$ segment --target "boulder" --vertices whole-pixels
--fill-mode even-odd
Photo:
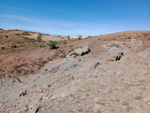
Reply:
[[[78,48],[73,51],[66,56],[69,58],[71,57],[82,56],[89,53],[90,51],[90,47],[89,46],[85,46],[85,47]]]
[[[108,55],[107,61],[117,61],[121,60],[121,59],[124,55],[124,53],[122,52],[118,52],[120,53],[115,53],[110,55],[109,57]]]

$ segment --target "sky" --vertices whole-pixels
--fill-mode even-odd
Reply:
[[[54,35],[99,35],[111,33],[124,31],[139,30],[150,30],[150,0],[0,0],[0,28],[7,29],[16,29],[23,30],[32,31]]]

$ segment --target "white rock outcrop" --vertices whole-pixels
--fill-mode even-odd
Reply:
[[[84,46],[86,47],[78,48],[76,49],[67,55],[67,58],[79,56],[82,56],[89,53],[90,51],[90,47],[88,46]]]

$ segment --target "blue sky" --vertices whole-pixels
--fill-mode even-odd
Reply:
[[[33,31],[55,35],[98,35],[110,33],[123,31],[138,30],[150,30],[150,0],[0,0],[0,28],[9,29],[17,29]]]

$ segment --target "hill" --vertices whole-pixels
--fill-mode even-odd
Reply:
[[[64,39],[58,41],[57,49],[50,49],[48,45],[47,46],[48,41],[35,42],[25,41],[24,43],[23,38],[15,38],[22,40],[22,42],[20,46],[16,44],[18,48],[9,48],[1,50],[0,59],[0,66],[1,70],[0,81],[0,112],[4,113],[5,112],[20,113],[24,112],[31,113],[31,112],[38,113],[79,113],[77,112],[90,113],[136,113],[140,112],[147,113],[150,111],[149,103],[150,104],[150,64],[150,31],[127,31],[125,32],[121,32],[98,36],[95,36],[84,39],[78,39],[72,40]],[[4,43],[5,39],[1,43],[8,45],[12,43]],[[28,74],[23,72],[27,70]],[[2,33],[3,36],[7,35]]]

